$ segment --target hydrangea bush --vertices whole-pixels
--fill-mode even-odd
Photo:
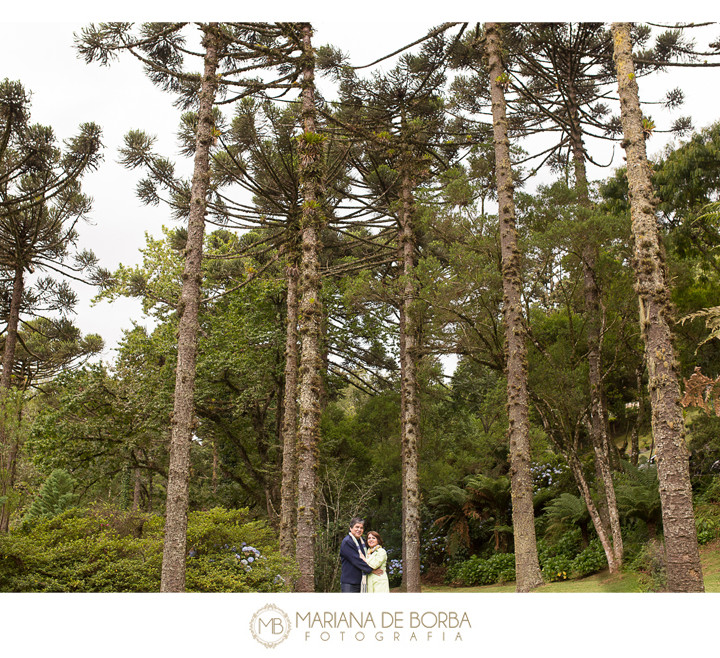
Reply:
[[[163,544],[163,520],[161,516],[103,508],[73,509],[0,538],[0,592],[159,592]],[[232,510],[216,508],[208,511],[190,512],[188,520],[188,554],[186,574],[186,590],[193,592],[273,592],[292,591],[297,574],[293,561],[280,556],[274,532],[263,522],[252,520],[248,509]]]

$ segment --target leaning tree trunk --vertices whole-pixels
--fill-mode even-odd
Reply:
[[[16,267],[14,274],[13,288],[7,324],[4,349],[2,359],[2,374],[0,378],[0,498],[9,494],[13,485],[20,440],[18,436],[13,437],[8,422],[8,415],[11,411],[12,404],[8,406],[8,399],[10,391],[17,343],[20,312],[22,297],[24,290],[24,273],[22,267]],[[0,506],[0,533],[5,533],[9,530],[10,505],[6,503]]]
[[[503,285],[503,311],[505,326],[507,357],[507,382],[512,510],[516,566],[516,588],[518,592],[527,592],[543,583],[538,559],[535,533],[532,482],[530,468],[529,416],[528,405],[526,341],[521,302],[520,261],[515,224],[515,214],[505,98],[502,84],[504,73],[501,56],[501,42],[498,23],[485,23],[485,30],[491,92],[494,135]]]
[[[606,527],[594,502],[580,462],[575,451],[568,451],[563,454],[570,467],[572,475],[576,482],[579,491],[585,502],[587,509],[601,545],[606,556],[610,573],[617,573],[619,570],[619,566],[616,562],[615,552]]]
[[[598,483],[612,538],[613,560],[609,562],[611,572],[616,572],[622,567],[623,553],[623,543],[610,461],[610,443],[607,426],[607,417],[602,376],[602,344],[600,292],[596,276],[598,256],[598,241],[590,234],[582,246],[582,256],[585,310],[587,331],[590,401],[590,433],[595,455]],[[586,212],[590,212],[592,207],[588,190],[585,151],[580,130],[578,105],[572,83],[569,87],[569,102],[572,114],[570,136],[575,174],[575,184],[580,207]]]
[[[403,166],[402,185],[400,243],[403,261],[402,303],[404,321],[402,325],[404,342],[401,367],[401,394],[402,398],[401,441],[404,563],[403,574],[407,592],[420,592],[420,529],[419,452],[420,430],[417,367],[420,354],[420,328],[416,309],[417,286],[414,269],[416,241],[414,226],[414,204],[407,161]]]
[[[282,436],[283,453],[282,468],[280,527],[279,545],[283,556],[293,556],[295,552],[295,521],[297,514],[297,463],[296,459],[298,354],[298,271],[296,259],[292,250],[286,270],[287,292],[286,296],[287,306],[285,360]]]
[[[197,352],[198,319],[201,294],[201,269],[207,196],[210,180],[209,158],[214,126],[212,111],[218,84],[216,74],[218,64],[217,23],[212,23],[204,28],[203,44],[205,48],[204,69],[199,99],[197,136],[191,192],[183,281],[179,307],[178,350],[166,507],[165,533],[161,581],[161,592],[184,592],[188,501],[189,497],[190,448],[195,425],[195,409],[194,398]]]
[[[314,57],[311,40],[312,29],[309,23],[301,23],[303,45],[303,72],[301,98],[301,109],[303,132],[298,141],[299,173],[302,199],[300,280],[299,331],[301,340],[298,442],[297,446],[298,482],[296,559],[301,573],[295,588],[301,592],[313,592],[315,587],[315,542],[317,507],[318,460],[317,453],[320,436],[322,369],[322,308],[320,299],[321,285],[319,266],[320,239],[324,221],[322,209],[322,186],[321,137],[316,131],[316,120],[314,70]]]
[[[624,135],[623,145],[626,151],[632,230],[634,242],[633,266],[635,270],[635,284],[639,300],[641,331],[644,339],[652,417],[652,428],[658,459],[658,473],[666,553],[668,589],[674,592],[704,591],[692,502],[688,452],[686,444],[677,364],[670,325],[672,316],[663,252],[654,209],[656,202],[647,159],[638,89],[633,62],[629,23],[612,23],[614,55],[621,106],[621,118]]]

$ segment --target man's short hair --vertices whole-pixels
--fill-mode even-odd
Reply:
[[[359,523],[363,525],[364,527],[365,523],[365,522],[363,518],[359,517],[354,517],[350,520],[350,524],[349,527],[351,528],[355,525]]]

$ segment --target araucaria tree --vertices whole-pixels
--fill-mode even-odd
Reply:
[[[152,170],[159,160],[148,158],[147,149],[136,149],[137,157],[126,159],[130,166],[148,165],[153,175],[171,188],[177,204],[188,222],[182,290],[178,304],[178,357],[172,426],[161,590],[165,592],[183,591],[185,587],[186,536],[190,469],[190,449],[196,422],[194,395],[197,354],[198,316],[201,301],[200,286],[203,242],[208,199],[211,188],[210,173],[211,150],[220,135],[215,105],[222,100],[228,102],[270,87],[289,87],[296,72],[292,64],[273,81],[250,80],[238,75],[284,62],[296,48],[292,40],[286,39],[288,30],[284,24],[198,23],[202,48],[202,74],[183,72],[184,61],[190,51],[185,48],[184,23],[149,23],[142,26],[139,35],[133,34],[131,24],[112,23],[87,27],[78,41],[79,50],[88,62],[96,59],[105,64],[120,51],[128,51],[143,63],[149,76],[156,84],[179,95],[178,105],[196,108],[193,175],[189,194],[172,180],[172,166],[165,161],[165,171]]]
[[[298,329],[300,340],[299,402],[298,406],[299,418],[297,434],[298,500],[296,558],[300,568],[297,590],[303,592],[314,592],[315,543],[317,507],[316,501],[317,487],[318,449],[320,434],[322,357],[321,353],[322,323],[323,316],[320,295],[319,255],[321,232],[324,225],[321,146],[324,137],[317,132],[315,100],[315,56],[312,45],[312,26],[303,22],[300,26],[302,42],[301,117],[303,131],[299,138],[298,151],[300,183],[302,200],[301,225],[300,296],[298,314]]]
[[[507,77],[502,60],[501,27],[496,23],[485,23],[485,41],[491,90],[500,237],[502,261],[503,299],[503,315],[505,324],[507,385],[511,485],[517,580],[516,585],[517,592],[528,592],[543,582],[538,561],[535,532],[532,482],[530,470],[529,410],[527,386],[527,359],[526,334],[522,312],[520,262],[515,224],[512,171],[503,85]]]
[[[655,214],[656,203],[646,151],[645,137],[631,44],[631,25],[627,23],[613,23],[612,30],[624,138],[623,143],[626,153],[634,253],[635,284],[639,302],[641,331],[645,342],[652,416],[652,428],[658,460],[658,474],[661,499],[667,568],[668,590],[678,592],[705,591],[698,548],[686,443],[677,363],[671,327],[673,320],[664,255]]]
[[[13,373],[19,341],[24,342],[20,330],[22,313],[39,318],[47,310],[71,311],[77,298],[66,282],[45,276],[29,287],[26,277],[37,270],[54,272],[77,279],[92,275],[97,260],[91,252],[77,249],[77,223],[85,219],[90,208],[90,199],[81,193],[80,178],[97,166],[100,158],[100,127],[91,123],[82,125],[79,134],[66,142],[64,151],[58,146],[52,128],[29,123],[29,101],[21,83],[6,80],[0,84],[0,272],[9,285],[3,294],[7,301],[0,382],[0,500],[4,499],[12,485],[16,464],[19,437],[13,437],[8,430],[6,403],[13,387]],[[7,505],[0,506],[0,532],[7,532],[9,519]],[[25,323],[28,330],[33,331],[33,323]]]
[[[165,534],[161,583],[161,592],[184,591],[190,453],[190,449],[195,423],[194,395],[197,354],[198,319],[200,300],[201,266],[205,223],[206,201],[210,181],[209,170],[210,149],[213,142],[214,119],[212,112],[218,85],[217,76],[219,53],[219,37],[217,23],[203,26],[204,66],[198,104],[196,145],[189,211],[182,290],[178,310],[179,317],[177,366],[168,476]]]

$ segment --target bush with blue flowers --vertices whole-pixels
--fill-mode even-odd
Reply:
[[[74,508],[50,519],[42,520],[0,538],[0,592],[159,592],[163,545],[163,518],[157,515],[117,510],[107,507],[97,507],[90,509]],[[292,592],[297,573],[294,561],[279,555],[275,534],[264,521],[254,520],[247,509],[233,510],[216,508],[208,511],[190,512],[188,519],[188,556],[186,566],[186,590],[193,592]]]

